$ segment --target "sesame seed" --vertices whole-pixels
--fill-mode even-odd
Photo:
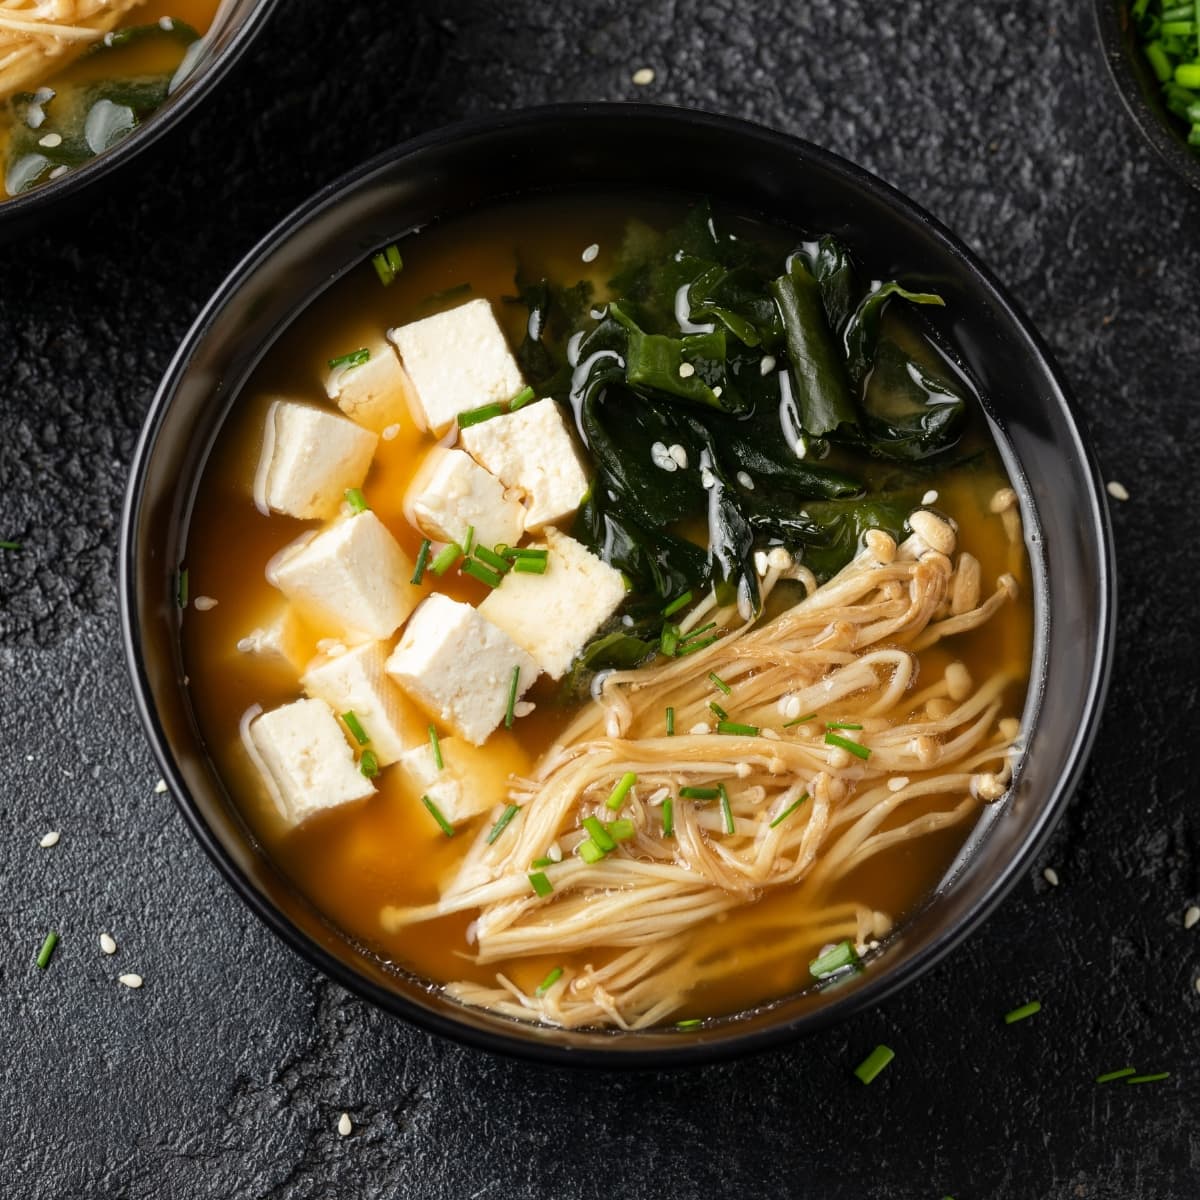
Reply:
[[[793,720],[797,718],[801,715],[801,704],[798,696],[788,696],[782,707],[782,715],[788,720]]]
[[[1192,905],[1186,910],[1183,920],[1183,925],[1185,930],[1189,930],[1200,923],[1200,906]]]
[[[1198,976],[1195,982],[1195,987],[1197,992],[1200,993],[1200,976]]]
[[[652,462],[657,467],[668,472],[676,472],[679,468],[679,464],[663,442],[658,441],[652,444],[650,453]]]
[[[400,432],[400,424],[392,424],[385,427],[382,431],[381,436],[383,440],[388,441],[394,440]]]
[[[193,603],[196,611],[209,611],[217,606],[218,601],[211,597],[202,595],[196,597]]]
[[[164,16],[159,19],[158,24],[161,30],[168,32],[173,31],[174,27],[174,22],[172,18],[168,16]]]
[[[1107,491],[1110,496],[1119,501],[1126,501],[1130,498],[1129,493],[1125,486],[1118,481],[1113,480],[1108,482],[1106,486]]]
[[[528,716],[535,710],[536,706],[535,702],[525,701],[517,701],[514,705],[514,716],[518,718]]]
[[[714,396],[719,398],[722,394],[723,390],[722,386],[718,385],[712,388]]]
[[[63,139],[60,134],[52,132],[45,135],[38,140],[38,145],[45,148],[55,148],[61,145]]]
[[[769,374],[775,369],[776,363],[775,357],[771,355],[765,355],[760,361],[760,374],[764,377]]]
[[[168,788],[166,781],[160,778],[155,785],[154,790],[155,794],[162,794],[167,792]]]
[[[61,836],[59,831],[50,831],[43,835],[39,842],[40,848],[50,848],[56,845],[59,841]]]
[[[338,1134],[342,1137],[348,1137],[351,1133],[353,1128],[351,1119],[347,1113],[343,1112],[338,1119],[337,1128]]]
[[[685,448],[680,444],[676,443],[667,448],[674,460],[681,469],[686,469],[688,465],[688,456]]]
[[[702,487],[707,490],[712,488],[716,482],[716,478],[708,467],[702,467],[701,472],[701,479]]]
[[[894,792],[898,792],[908,785],[910,779],[905,776],[898,776],[891,778],[888,782],[888,790]]]
[[[643,67],[634,71],[631,77],[632,83],[637,86],[647,86],[654,82],[656,76],[653,68],[647,67]]]
[[[117,949],[117,944],[110,934],[104,932],[99,935],[99,942],[102,952],[107,955],[115,954]]]
[[[1043,877],[1048,884],[1055,887],[1059,885],[1059,876],[1053,867],[1046,867],[1043,872]]]
[[[689,734],[694,735],[704,735],[710,733],[710,728],[708,724],[704,722],[700,722],[689,729]]]
[[[584,249],[581,255],[582,262],[591,263],[598,257],[599,251],[599,247],[597,243],[593,243]]]
[[[932,505],[937,501],[939,494],[937,490],[931,489],[923,495],[921,503],[924,505]]]
[[[127,973],[119,976],[118,981],[127,988],[135,990],[143,986],[143,979],[138,973]]]
[[[67,165],[59,165],[50,171],[47,179],[54,180],[59,178],[67,173],[68,169]]]
[[[695,373],[695,366],[688,362],[682,362],[678,369],[678,374],[680,378],[691,378]]]
[[[739,483],[748,490],[754,490],[755,485],[753,480],[747,472],[743,471],[739,471],[736,477]]]

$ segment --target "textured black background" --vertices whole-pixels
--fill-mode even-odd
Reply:
[[[0,535],[26,547],[0,557],[0,870],[4,945],[0,960],[0,1194],[24,1197],[660,1197],[1099,1198],[1188,1200],[1200,1194],[1200,926],[1185,932],[1181,915],[1200,890],[1195,763],[1200,649],[1195,626],[1194,494],[1200,340],[1200,200],[1149,157],[1118,108],[1093,37],[1090,4],[854,0],[547,3],[543,0],[337,4],[287,0],[248,60],[185,128],[86,203],[81,222],[0,249]],[[1074,387],[1106,473],[1132,493],[1113,513],[1123,589],[1115,680],[1097,754],[1048,854],[987,926],[933,973],[882,1007],[781,1053],[675,1077],[578,1075],[535,1069],[433,1041],[353,1001],[275,942],[222,884],[185,831],[143,745],[118,649],[114,555],[120,500],[137,430],[167,358],[212,287],[266,229],[319,185],[395,141],[461,116],[554,100],[639,98],[733,112],[806,136],[880,173],[955,228],[1004,278],[1050,341]],[[1094,1074],[1125,1063],[1177,1072],[1165,1085],[1095,1087]],[[879,1040],[897,1049],[895,1064],[867,1090],[848,1071]],[[999,1014],[1035,995],[1046,1005],[1037,1019],[1005,1029]],[[31,961],[47,927],[64,935],[50,970]],[[658,71],[652,87],[634,88],[630,75],[645,64]],[[114,982],[127,969],[146,976],[138,993]],[[121,944],[113,960],[98,952],[101,929]],[[349,1139],[334,1130],[343,1109],[356,1123]],[[64,835],[52,851],[36,844],[51,827]]]

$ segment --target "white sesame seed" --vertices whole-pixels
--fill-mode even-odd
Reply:
[[[168,786],[164,780],[160,778],[155,785],[154,790],[155,794],[162,794],[167,792]]]
[[[582,262],[591,263],[598,257],[599,251],[599,247],[597,243],[593,243],[584,249],[581,255]]]
[[[215,598],[203,595],[196,597],[193,603],[196,610],[202,612],[209,611],[217,606],[218,602]]]
[[[770,740],[780,740],[780,734],[771,728],[763,727],[760,731],[761,736]]]
[[[686,469],[688,465],[688,456],[685,448],[680,444],[676,443],[667,448],[674,460],[681,469]]]
[[[60,134],[52,132],[45,135],[38,140],[38,145],[45,148],[55,148],[61,145],[63,139]]]
[[[1046,867],[1043,872],[1043,877],[1048,884],[1055,887],[1059,885],[1059,876],[1053,867]]]
[[[704,735],[710,733],[710,728],[708,724],[704,722],[700,722],[690,728],[688,732],[692,735]]]
[[[663,442],[658,441],[652,444],[650,453],[653,464],[657,467],[668,472],[676,472],[679,468],[679,464]]]
[[[678,369],[678,374],[680,378],[691,378],[695,373],[695,366],[689,362],[682,362]]]
[[[1119,501],[1126,501],[1130,498],[1129,493],[1123,484],[1118,481],[1113,480],[1108,482],[1106,486],[1108,494],[1115,499]]]
[[[118,981],[127,988],[135,990],[143,986],[143,979],[138,973],[127,973],[119,976]]]
[[[351,1119],[347,1113],[343,1112],[338,1119],[337,1128],[338,1134],[342,1137],[348,1137],[351,1133],[353,1128]]]
[[[1200,923],[1200,906],[1192,905],[1186,910],[1183,920],[1183,925],[1185,930],[1189,930]]]
[[[1195,987],[1197,992],[1200,993],[1200,976],[1198,976],[1195,982]]]
[[[644,67],[634,71],[631,77],[632,83],[637,86],[647,86],[654,82],[655,76],[654,68]]]
[[[910,779],[905,776],[898,776],[891,778],[888,782],[888,790],[894,792],[898,792],[908,785]]]
[[[387,426],[382,430],[381,435],[382,439],[386,441],[390,441],[395,439],[399,435],[401,428],[399,424],[392,424]]]
[[[739,483],[745,488],[749,490],[754,490],[755,485],[753,480],[747,472],[743,471],[739,471],[736,477]]]
[[[43,835],[39,842],[40,848],[50,848],[56,845],[59,841],[61,836],[58,830],[50,831]]]
[[[718,385],[712,388],[714,396],[719,398],[722,394],[723,390],[722,386]]]
[[[795,696],[788,696],[783,706],[783,711],[782,715],[788,720],[793,720],[797,718],[801,715],[801,704],[799,698]]]
[[[67,165],[59,165],[49,172],[48,179],[53,180],[59,178],[67,173],[68,169]]]
[[[174,22],[172,18],[168,16],[164,16],[159,19],[158,24],[161,30],[168,32],[173,31],[174,27]]]
[[[635,624],[634,618],[630,614],[626,614],[621,617],[621,622],[624,627],[629,628]]]
[[[106,932],[102,932],[99,936],[99,942],[102,952],[106,955],[111,955],[116,953],[117,949],[117,944],[111,935]]]
[[[522,700],[515,703],[513,708],[514,716],[518,718],[528,716],[535,710],[536,706],[535,702],[525,701]]]
[[[938,499],[939,494],[937,490],[931,489],[923,495],[921,503],[924,505],[933,505]]]
[[[769,374],[775,369],[776,363],[775,357],[771,355],[765,355],[760,361],[760,374],[764,377]]]
[[[716,478],[708,467],[701,467],[701,479],[702,487],[707,490],[712,488],[716,482]]]

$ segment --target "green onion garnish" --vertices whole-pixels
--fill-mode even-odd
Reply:
[[[636,831],[633,821],[628,819],[619,819],[607,824],[607,831],[614,841],[619,842],[630,840],[635,836]]]
[[[474,559],[466,559],[461,568],[462,573],[477,579],[493,589],[501,584],[501,576],[478,560]]]
[[[460,412],[457,417],[458,427],[464,429],[504,414],[504,407],[499,403],[489,403],[473,409]]]
[[[486,844],[490,845],[494,844],[504,830],[519,811],[519,806],[515,804],[509,804],[493,826],[486,840]]]
[[[709,800],[718,798],[720,794],[718,787],[709,787],[689,786],[680,788],[679,793],[681,798],[704,800]]]
[[[358,718],[353,711],[349,711],[342,714],[342,719],[354,738],[359,745],[365,745],[370,739]]]
[[[728,712],[715,701],[710,701],[708,707],[720,721],[728,721]]]
[[[673,706],[666,707],[666,736],[675,736],[675,710]]]
[[[513,570],[522,573],[532,573],[542,575],[547,572],[548,561],[544,558],[536,558],[518,557],[513,562]]]
[[[1032,1001],[1017,1008],[1005,1014],[1004,1018],[1005,1024],[1012,1024],[1028,1018],[1034,1015],[1040,1011],[1042,1006],[1039,1001]]]
[[[724,681],[713,672],[709,672],[708,677],[711,682],[722,692],[726,695],[730,695],[732,691],[732,687]]]
[[[425,569],[428,562],[431,549],[431,540],[427,538],[422,541],[418,553],[414,573],[411,579],[412,585],[421,585]]]
[[[1136,1075],[1126,1078],[1126,1084],[1139,1084],[1157,1082],[1169,1078],[1171,1072],[1160,1072],[1151,1074]]]
[[[13,551],[21,550],[21,543],[14,541],[4,540],[6,541],[0,541],[0,550]]]
[[[825,744],[843,749],[861,759],[866,760],[870,758],[871,750],[859,743],[843,737],[833,732],[827,732],[824,738]]]
[[[823,979],[847,967],[858,965],[859,957],[853,942],[846,940],[829,949],[810,962],[809,967],[810,973],[814,978]]]
[[[662,830],[664,838],[673,836],[674,829],[673,810],[673,800],[670,796],[664,799],[662,806]]]
[[[783,726],[783,728],[789,728],[813,720],[817,714],[815,713],[810,713],[787,722]]]
[[[606,801],[606,806],[609,810],[616,811],[620,809],[628,793],[637,780],[637,775],[632,772],[625,772]]]
[[[675,1027],[679,1029],[689,1029],[699,1027],[702,1023],[701,1019],[694,1018],[677,1021]]]
[[[513,666],[508,692],[504,725],[506,729],[511,729],[513,725],[520,675],[520,665]]]
[[[688,605],[693,600],[693,594],[691,590],[687,590],[661,610],[664,617],[669,617]]]
[[[548,559],[548,549],[542,548],[528,548],[506,547],[501,552],[505,558],[512,560],[525,559]]]
[[[352,488],[346,490],[344,494],[345,501],[351,509],[353,513],[357,514],[370,509],[360,488]]]
[[[557,865],[556,860],[548,856],[544,856],[533,861],[531,864],[531,869],[541,869],[555,865]]]
[[[587,839],[580,844],[578,848],[578,852],[581,859],[590,864],[594,864],[605,857],[605,851],[600,848],[593,840]]]
[[[379,768],[378,760],[376,754],[370,750],[364,750],[360,756],[359,765],[359,769],[363,776],[369,779],[373,778],[378,774]]]
[[[440,772],[444,767],[444,762],[440,746],[440,741],[435,725],[431,724],[428,727],[429,740],[432,748],[433,756],[436,767]]]
[[[186,608],[188,603],[189,573],[187,567],[183,567],[179,569],[177,577],[176,596],[178,607],[182,609]]]
[[[461,554],[461,548],[455,543],[451,543],[442,548],[428,566],[439,577],[445,574]]]
[[[433,800],[427,795],[422,795],[422,803],[433,817],[447,838],[452,838],[455,834],[455,829],[447,820]]]
[[[1104,1084],[1122,1078],[1136,1074],[1136,1068],[1129,1066],[1127,1067],[1105,1073],[1097,1076],[1095,1082],[1098,1084]]]
[[[879,1044],[865,1060],[856,1067],[854,1073],[863,1084],[870,1084],[891,1062],[895,1058],[894,1050],[883,1044]]]
[[[609,853],[615,849],[616,843],[603,823],[597,818],[592,816],[585,818],[582,822],[583,826],[591,836],[591,840],[605,853]]]
[[[676,652],[676,656],[683,657],[702,650],[713,644],[719,640],[718,636],[713,636],[699,641],[691,642],[687,642],[679,646]]]
[[[564,974],[564,970],[562,966],[557,966],[550,971],[538,986],[535,991],[536,996],[544,995]]]
[[[729,796],[725,786],[722,782],[718,787],[720,798],[720,807],[722,816],[724,833],[730,835],[736,831]]]
[[[475,545],[474,550],[474,556],[493,570],[499,575],[503,575],[511,569],[511,563],[501,555],[482,545]]]
[[[722,734],[740,736],[757,737],[760,731],[759,727],[751,725],[720,720],[717,726],[717,733]]]
[[[716,628],[717,623],[713,621],[694,630],[683,636],[682,640],[684,644],[688,643],[712,629]]]
[[[532,402],[535,397],[534,388],[527,386],[520,391],[509,401],[508,412],[515,412]]]
[[[58,932],[50,931],[46,936],[35,961],[38,968],[44,970],[48,965],[59,940]]]
[[[668,622],[664,625],[660,640],[660,649],[664,656],[671,657],[675,655],[679,639],[679,627]]]
[[[769,828],[775,828],[784,821],[803,804],[809,799],[809,795],[806,791],[802,796],[795,801],[775,818],[770,823]]]
[[[403,262],[397,246],[393,243],[384,250],[372,256],[372,264],[381,283],[385,286],[389,286],[394,280],[396,275],[400,273],[403,268]]]
[[[463,550],[464,554],[469,556],[472,552],[474,545],[475,533],[475,529],[474,525],[468,525],[465,537],[463,543]]]
[[[851,730],[856,731],[864,729],[861,724],[841,722],[826,723],[826,730]]]
[[[546,875],[540,871],[529,873],[528,878],[530,884],[537,896],[543,898],[553,892],[553,886]]]
[[[351,368],[363,365],[370,359],[370,350],[366,348],[362,348],[329,360],[328,367],[332,370],[340,368]]]

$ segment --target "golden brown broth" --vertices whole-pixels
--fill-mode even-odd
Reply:
[[[369,264],[358,267],[306,310],[266,357],[224,426],[205,470],[189,532],[187,555],[191,595],[212,595],[220,604],[207,612],[185,611],[183,642],[194,707],[214,760],[250,824],[276,862],[320,911],[380,956],[435,980],[493,981],[497,969],[531,990],[555,964],[575,969],[605,957],[597,953],[524,959],[482,968],[469,961],[465,932],[471,913],[386,934],[379,925],[380,908],[431,902],[476,830],[473,825],[451,840],[444,837],[395,770],[382,772],[376,797],[323,814],[293,832],[283,831],[239,744],[238,719],[252,703],[268,708],[296,698],[300,687],[290,673],[270,671],[234,649],[239,639],[267,620],[279,596],[263,577],[267,558],[312,523],[259,515],[250,496],[265,408],[279,394],[319,402],[327,360],[355,348],[380,344],[386,328],[483,295],[491,300],[515,344],[526,310],[500,301],[511,293],[518,257],[527,273],[572,281],[582,274],[602,282],[613,270],[612,251],[631,212],[656,224],[668,219],[668,210],[649,205],[597,204],[558,200],[496,209],[425,230],[401,242],[405,268],[391,288],[380,287]],[[988,447],[985,465],[931,479],[939,507],[960,523],[960,544],[980,559],[986,588],[1007,570],[1021,585],[1022,598],[981,629],[921,654],[921,672],[936,680],[950,661],[964,661],[977,681],[1003,668],[1026,680],[1032,651],[1031,578],[1023,545],[1011,546],[987,503],[1006,479],[977,416],[966,446]],[[889,849],[856,870],[820,898],[822,903],[859,902],[901,918],[929,895],[970,831],[961,826]],[[372,507],[413,556],[421,539],[402,517],[403,494],[429,438],[406,423],[394,441],[382,441],[364,488]],[[809,983],[806,953],[790,962],[733,976],[695,992],[688,1007],[698,1015],[737,1011]],[[575,713],[557,705],[551,688],[543,683],[530,696],[539,703],[534,714],[491,736],[487,748],[510,771],[527,771]],[[726,920],[694,936],[743,946],[750,955],[772,927],[813,902],[800,884],[729,914]],[[448,574],[437,586],[458,598],[478,603],[487,589],[469,578]],[[1025,682],[1010,689],[1008,713],[1020,716]],[[473,289],[430,305],[428,297],[469,281]],[[580,263],[580,251],[596,241],[602,253],[590,267]],[[309,648],[315,652],[317,639],[337,631],[313,629]],[[409,716],[418,729],[426,722],[415,710]],[[904,820],[920,811],[909,805]]]

